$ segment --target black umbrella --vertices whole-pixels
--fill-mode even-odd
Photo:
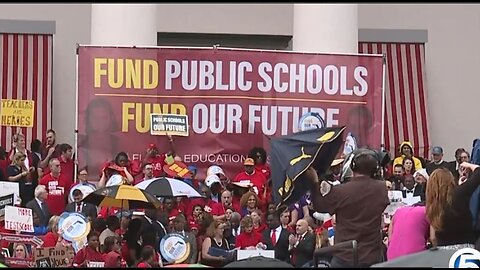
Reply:
[[[127,210],[132,209],[143,209],[160,208],[161,204],[159,200],[152,195],[145,191],[133,186],[127,185],[119,185],[115,186],[105,187],[92,192],[81,201],[86,203],[90,203],[96,205],[100,207],[115,207]]]
[[[283,261],[277,259],[264,257],[262,256],[254,256],[256,257],[252,257],[245,259],[236,261],[228,264],[223,267],[228,268],[269,268],[267,267],[274,268],[293,268],[293,266]]]
[[[301,176],[309,167],[315,168],[319,174],[324,174],[331,165],[343,143],[343,133],[346,127],[313,129],[295,133],[294,134],[271,139],[271,151],[272,193],[276,204],[290,205],[295,202],[311,188]]]

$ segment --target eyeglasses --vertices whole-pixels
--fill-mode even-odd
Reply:
[[[89,174],[85,173],[80,173],[79,176],[87,176]]]

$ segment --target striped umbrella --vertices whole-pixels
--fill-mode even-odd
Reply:
[[[171,178],[161,177],[156,179],[145,180],[134,186],[138,188],[144,190],[157,197],[180,197],[197,198],[204,197],[197,191],[191,186],[185,182]]]
[[[211,268],[211,267],[206,265],[195,263],[197,264],[174,264],[163,266],[166,268]]]
[[[90,203],[96,205],[100,207],[115,207],[120,208],[125,210],[134,209],[159,208],[161,204],[159,200],[149,193],[136,187],[128,185],[118,185],[116,186],[104,187],[93,192],[86,196],[82,201],[86,203]]]

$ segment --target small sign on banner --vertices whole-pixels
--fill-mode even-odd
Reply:
[[[151,135],[168,135],[185,136],[189,136],[188,119],[188,115],[164,114],[150,114],[151,124]]]
[[[57,267],[68,267],[72,265],[74,254],[73,248],[69,247],[61,246],[62,247],[39,248],[35,249],[35,263],[36,267],[46,268],[46,267],[50,268]]]
[[[3,217],[5,214],[5,207],[8,206],[13,206],[14,198],[14,194],[9,194],[11,195],[1,196],[0,199],[0,217]]]
[[[91,227],[90,221],[88,222],[86,217],[79,213],[71,213],[65,212],[61,214],[59,222],[59,228],[62,232],[62,236],[65,240],[73,242],[81,239],[87,236],[90,231]]]
[[[24,232],[34,232],[33,225],[33,218],[32,209],[10,206],[5,206],[5,229],[10,230]]]
[[[1,116],[0,125],[3,126],[32,127],[34,123],[34,113],[35,105],[33,100],[24,100],[6,99],[2,99],[0,107],[0,118]]]

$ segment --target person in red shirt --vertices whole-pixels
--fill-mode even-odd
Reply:
[[[74,162],[72,158],[73,154],[72,149],[73,149],[71,145],[67,144],[60,144],[59,147],[61,154],[58,158],[60,162],[61,170],[61,172],[64,178],[67,182],[67,184],[70,188],[74,183],[74,174],[75,166]],[[44,170],[44,174],[46,174],[50,173],[50,169],[49,167]]]
[[[266,225],[263,221],[263,216],[262,212],[258,209],[256,210],[255,210],[251,213],[251,217],[253,222],[253,230],[261,235],[263,232],[267,227]]]
[[[158,149],[156,145],[154,144],[150,144],[148,150],[147,148],[146,153],[143,160],[141,164],[142,167],[146,165],[147,164],[151,164],[153,168],[153,176],[155,177],[159,177],[163,175],[163,166],[166,165],[166,154],[160,154]]]
[[[46,133],[46,139],[45,144],[42,145],[41,153],[41,157],[42,159],[40,162],[38,167],[45,168],[49,166],[49,163],[50,159],[54,158],[58,158],[61,154],[59,147],[59,146],[56,142],[56,134],[54,130],[53,129],[49,129]]]
[[[212,200],[211,197],[211,191],[209,187],[202,183],[200,184],[201,194],[206,197],[204,198],[199,198],[191,199],[190,204],[190,206],[188,211],[189,213],[194,210],[192,209],[194,205],[200,205],[204,208],[204,212],[211,214],[214,208],[215,210],[216,206],[218,203]]]
[[[176,206],[176,200],[175,200],[172,198],[165,198],[164,201],[165,210],[168,214],[168,216],[169,220],[173,220],[176,216],[180,214],[181,212]]]
[[[267,154],[264,148],[260,147],[255,147],[250,150],[248,157],[253,159],[255,164],[255,169],[259,172],[263,174],[267,180],[270,179],[271,175],[271,169],[267,163]]]
[[[257,245],[262,242],[262,235],[257,232],[256,233],[253,229],[253,221],[251,216],[246,216],[241,220],[240,224],[241,228],[241,232],[236,238],[235,246],[236,248],[245,249],[256,249]]]
[[[78,252],[75,256],[73,266],[76,267],[89,267],[90,264],[95,263],[104,263],[104,259],[103,255],[99,251],[99,247],[100,245],[99,240],[99,236],[97,232],[91,231],[87,236],[87,245],[80,250]]]
[[[47,228],[48,232],[47,233],[44,237],[43,240],[44,242],[42,246],[43,248],[61,246],[62,244],[63,239],[61,235],[59,233],[58,225],[60,218],[59,216],[52,216],[49,221],[48,224]]]
[[[254,160],[251,158],[247,158],[244,162],[244,171],[237,174],[233,182],[250,183],[253,185],[253,191],[259,196],[260,202],[260,207],[266,207],[266,201],[264,197],[265,195],[264,191],[267,180],[263,174],[255,170],[254,164]]]
[[[140,260],[137,264],[136,267],[139,268],[152,268],[155,264],[155,253],[156,253],[154,248],[150,246],[144,246],[142,250],[140,256]]]
[[[39,183],[40,185],[44,185],[47,189],[48,195],[46,202],[53,216],[54,215],[60,215],[65,209],[67,200],[66,200],[70,185],[68,185],[68,181],[65,180],[61,172],[61,168],[60,161],[55,158],[50,160],[49,165],[50,169],[50,173],[43,176]]]

